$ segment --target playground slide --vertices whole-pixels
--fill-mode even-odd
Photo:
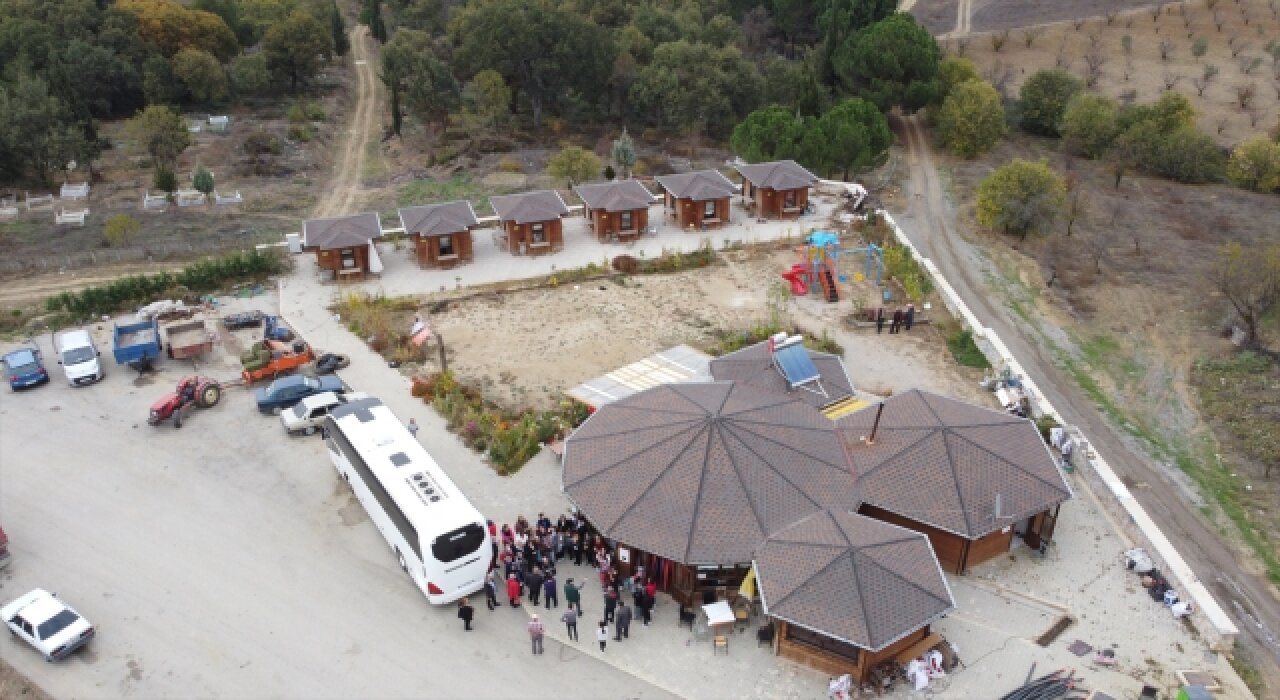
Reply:
[[[795,296],[803,296],[808,293],[808,289],[803,279],[806,273],[805,266],[801,264],[796,264],[787,272],[781,273],[781,277],[790,283],[792,294]]]
[[[838,302],[839,298],[839,292],[837,287],[835,274],[832,268],[832,262],[830,258],[825,258],[822,263],[818,274],[818,278],[823,292],[823,298],[830,303]]]

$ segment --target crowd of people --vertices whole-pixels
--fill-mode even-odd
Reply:
[[[484,584],[486,605],[489,612],[503,606],[499,596],[505,596],[507,607],[519,608],[526,604],[548,610],[559,609],[562,591],[566,609],[560,616],[571,641],[578,642],[578,622],[584,620],[583,596],[591,581],[569,577],[560,583],[558,568],[559,564],[592,567],[598,582],[602,613],[595,633],[601,651],[605,650],[613,626],[613,642],[629,639],[631,621],[637,617],[647,627],[651,622],[657,591],[656,581],[645,575],[644,567],[637,567],[634,575],[626,576],[620,574],[615,547],[575,511],[559,516],[554,522],[542,512],[532,524],[521,514],[513,524],[497,525],[492,519],[487,522],[493,545],[493,556]],[[534,612],[527,623],[533,655],[542,654],[545,622]],[[464,598],[459,603],[458,616],[464,623],[464,630],[470,631],[475,608]]]

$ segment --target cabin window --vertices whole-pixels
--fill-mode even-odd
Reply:
[[[443,236],[439,238],[439,255],[444,256],[454,255],[454,251],[453,236]]]
[[[633,226],[633,212],[629,211],[625,211],[621,213],[620,220],[620,228],[625,231],[632,230]]]
[[[789,190],[785,192],[784,199],[784,207],[789,209],[797,207],[797,194],[795,190]]]
[[[546,241],[545,227],[543,223],[536,223],[531,225],[531,238],[533,243],[545,243]]]
[[[717,204],[715,200],[709,200],[704,203],[704,218],[716,218],[717,210]]]
[[[353,269],[357,266],[353,249],[344,249],[341,253],[341,264],[343,269]]]
[[[852,662],[856,663],[859,653],[859,648],[850,644],[831,638],[789,623],[786,627],[786,639],[804,646],[820,650],[846,659]]]

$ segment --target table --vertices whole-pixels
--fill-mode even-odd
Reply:
[[[719,601],[714,603],[703,605],[702,609],[708,620],[708,624],[713,630],[716,635],[720,634],[719,626],[724,625],[732,625],[735,621],[735,616],[733,611],[727,601]]]

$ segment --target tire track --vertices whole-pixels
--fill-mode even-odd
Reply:
[[[354,211],[362,199],[361,178],[378,108],[378,96],[377,81],[371,61],[370,37],[367,25],[359,25],[350,32],[353,62],[356,78],[356,101],[340,156],[334,166],[334,174],[326,189],[326,193],[317,203],[312,213],[313,218],[337,216]]]

